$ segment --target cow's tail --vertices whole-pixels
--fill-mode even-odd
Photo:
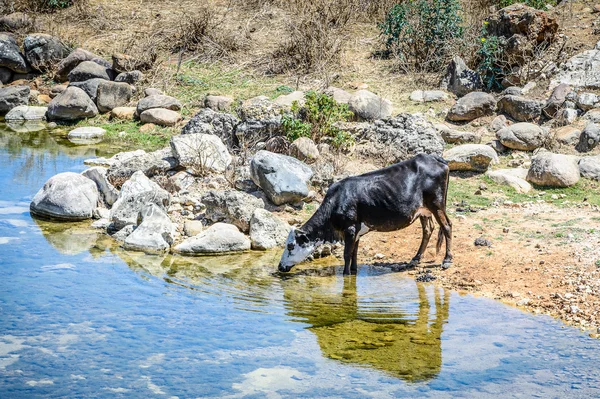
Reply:
[[[437,244],[436,245],[436,255],[438,255],[442,247],[444,239],[444,235],[442,226],[440,225],[439,227]],[[446,165],[446,181],[443,206],[444,211],[445,211],[447,203],[447,199],[449,182],[449,169]],[[447,161],[440,157],[436,157],[442,162],[447,165]]]

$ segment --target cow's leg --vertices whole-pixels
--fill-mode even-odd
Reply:
[[[433,223],[432,217],[428,216],[421,216],[419,217],[422,227],[422,240],[419,248],[417,253],[410,263],[409,266],[413,267],[417,266],[420,262],[423,254],[426,249],[428,244],[434,228]]]
[[[351,274],[356,275],[357,273],[357,266],[358,268],[357,257],[359,244],[359,240],[358,238],[354,244],[354,247],[352,255],[351,268]]]
[[[446,253],[443,261],[441,266],[444,270],[450,267],[452,263],[453,257],[451,249],[452,245],[452,225],[445,211],[442,207],[438,207],[433,213],[433,214],[440,226],[440,235],[437,242],[439,242],[441,238],[441,234],[443,234],[446,241]]]
[[[355,227],[351,226],[344,231],[344,240],[345,244],[344,253],[344,261],[345,265],[344,270],[344,275],[350,275],[350,268],[354,254],[354,249],[356,245],[356,237],[357,231]]]

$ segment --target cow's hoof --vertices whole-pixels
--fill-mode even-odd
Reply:
[[[450,261],[445,261],[441,264],[441,268],[444,270],[445,270],[451,267],[452,266],[452,262]]]
[[[421,261],[413,259],[408,263],[407,268],[408,268],[412,269],[418,267]]]

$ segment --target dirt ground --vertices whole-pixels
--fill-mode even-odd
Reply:
[[[462,292],[493,298],[524,309],[531,312],[548,314],[589,332],[591,336],[600,337],[600,213],[596,206],[568,209],[559,209],[551,205],[537,204],[528,208],[503,206],[465,215],[453,213],[450,217],[453,222],[453,244],[454,266],[447,270],[439,269],[444,254],[435,255],[436,230],[420,266],[413,270],[403,269],[403,265],[415,255],[421,238],[420,224],[416,223],[404,230],[391,233],[371,233],[361,240],[359,263],[382,263],[395,267],[416,278],[429,274],[435,277],[434,283]],[[491,242],[491,246],[475,246],[474,240],[482,236]]]

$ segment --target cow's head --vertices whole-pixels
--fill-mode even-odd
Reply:
[[[286,246],[278,267],[279,271],[284,272],[288,272],[292,267],[308,258],[313,252],[317,244],[308,237],[306,233],[298,229],[292,228],[286,242]]]

